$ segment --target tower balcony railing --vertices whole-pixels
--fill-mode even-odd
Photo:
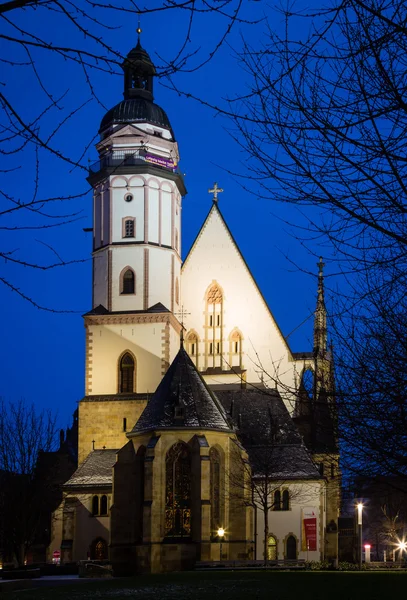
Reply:
[[[182,174],[177,165],[172,160],[152,154],[146,153],[145,154],[117,155],[107,155],[94,163],[89,165],[89,174],[95,174],[106,168],[111,169],[126,167],[130,167],[138,165],[144,165],[148,164],[168,172],[176,173],[182,177]]]

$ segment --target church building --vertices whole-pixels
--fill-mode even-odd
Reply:
[[[84,315],[86,338],[85,394],[78,407],[78,469],[63,486],[64,498],[54,515],[50,554],[60,550],[62,563],[89,559],[110,561],[116,573],[172,571],[192,567],[197,561],[256,560],[336,560],[338,547],[337,532],[340,480],[335,423],[335,395],[332,358],[328,348],[322,265],[320,261],[314,331],[314,348],[302,353],[292,353],[249,269],[218,206],[218,184],[214,184],[212,206],[184,262],[182,258],[181,203],[187,191],[179,167],[179,149],[169,119],[153,97],[154,65],[139,41],[124,60],[124,99],[105,114],[99,127],[98,162],[91,167],[88,179],[93,189],[93,248],[92,309]]]

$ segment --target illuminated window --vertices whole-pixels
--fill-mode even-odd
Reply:
[[[106,560],[108,557],[108,550],[107,543],[103,538],[99,538],[94,541],[92,545],[91,558],[94,560]]]
[[[211,448],[209,453],[210,463],[210,483],[211,505],[211,529],[214,535],[221,525],[220,502],[220,457],[219,453],[215,448]]]
[[[92,515],[96,516],[97,515],[99,514],[99,499],[97,495],[94,495],[92,499]]]
[[[134,219],[126,219],[124,223],[124,237],[128,238],[133,237],[134,237],[135,227]]]
[[[289,492],[288,490],[284,490],[282,496],[282,510],[288,511],[289,509]]]
[[[198,360],[198,337],[196,333],[194,332],[190,332],[186,337],[186,348],[189,355],[194,361],[196,366],[198,366],[197,362]]]
[[[268,539],[267,550],[267,558],[270,562],[271,561],[277,560],[277,545],[276,540],[271,534]]]
[[[127,269],[123,275],[122,282],[122,288],[121,293],[124,294],[134,294],[135,292],[135,277],[134,273],[131,269]]]
[[[223,294],[218,284],[214,283],[208,290],[206,296],[206,313],[205,317],[206,339],[206,366],[209,368],[222,368],[223,343],[222,336],[222,329],[217,329],[223,326]]]
[[[108,514],[108,500],[106,495],[102,495],[100,499],[100,515],[105,516]]]
[[[273,510],[276,511],[282,510],[281,509],[281,493],[278,489],[276,492],[275,490],[274,497]]]
[[[168,537],[190,537],[191,533],[191,469],[190,450],[186,444],[179,442],[171,447],[166,456],[166,496],[165,519],[165,535]]]
[[[120,361],[119,370],[119,393],[134,393],[135,367],[135,363],[133,358],[127,351],[122,357]]]

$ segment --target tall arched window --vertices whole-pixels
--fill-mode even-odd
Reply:
[[[296,539],[293,535],[289,535],[286,541],[286,559],[293,560],[297,559],[297,541]]]
[[[282,510],[288,511],[289,509],[289,492],[288,490],[284,490],[282,496]]]
[[[97,515],[99,514],[99,499],[97,495],[94,495],[92,499],[92,515],[96,516]]]
[[[135,390],[135,362],[132,356],[127,352],[122,356],[120,361],[119,370],[119,393],[133,393]]]
[[[108,513],[108,500],[106,495],[102,495],[100,499],[100,515],[102,516],[106,516]]]
[[[240,332],[236,328],[231,334],[229,338],[229,354],[230,352],[229,362],[232,367],[242,367],[242,337]]]
[[[268,539],[267,550],[267,558],[269,561],[273,561],[277,560],[277,546],[276,539],[271,534]]]
[[[214,283],[207,292],[206,299],[206,315],[205,319],[206,339],[206,362],[207,368],[222,367],[223,343],[223,294],[218,284]]]
[[[178,442],[171,447],[166,456],[166,497],[165,520],[165,535],[168,537],[189,537],[191,534],[191,460],[189,447],[182,442]]]
[[[178,276],[175,281],[175,302],[178,306],[179,304],[180,299],[179,296],[179,283]]]
[[[124,273],[122,277],[121,293],[124,294],[134,294],[135,292],[135,276],[134,272],[130,269],[127,269]]]
[[[274,511],[278,511],[281,510],[281,492],[278,490],[277,489],[274,493],[274,498],[273,509]]]
[[[211,530],[214,535],[222,524],[221,519],[221,506],[220,491],[221,487],[220,478],[220,457],[219,453],[215,448],[211,448],[209,453],[210,463],[210,488],[211,510]]]

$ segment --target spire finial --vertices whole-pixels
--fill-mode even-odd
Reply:
[[[140,24],[140,13],[138,13],[138,26],[136,32],[137,30],[138,38],[138,42],[140,45],[140,36],[142,32],[142,30]]]
[[[213,187],[212,189],[208,189],[208,193],[213,193],[213,202],[216,203],[218,202],[218,193],[220,193],[224,191],[222,188],[219,188],[217,182],[215,182]]]

